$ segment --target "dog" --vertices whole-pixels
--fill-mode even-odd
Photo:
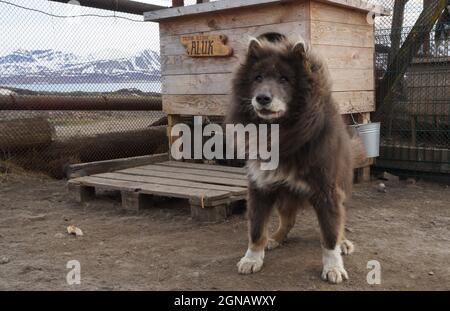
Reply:
[[[237,265],[239,274],[248,274],[260,271],[262,267],[266,249],[271,250],[282,244],[295,223],[297,211],[302,207],[312,205],[317,215],[321,232],[323,269],[321,275],[322,279],[332,283],[339,283],[349,278],[343,263],[342,254],[350,254],[354,249],[353,243],[344,238],[345,204],[351,195],[353,178],[353,159],[350,138],[343,120],[332,97],[329,75],[326,65],[309,47],[304,41],[292,42],[283,35],[276,33],[268,33],[251,39],[245,59],[235,74],[232,84],[232,101],[225,123],[257,124],[279,124],[279,166],[274,170],[261,170],[261,160],[247,160],[249,186],[248,190],[247,213],[249,232],[249,243],[247,251]],[[269,237],[267,227],[270,214],[274,209],[278,212],[279,226],[275,233]]]

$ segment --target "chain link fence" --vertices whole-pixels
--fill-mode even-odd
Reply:
[[[438,3],[437,1],[421,0],[398,1],[390,0],[374,0],[373,3],[380,4],[392,10],[393,14],[388,17],[377,17],[376,22],[376,30],[375,34],[376,46],[377,110],[371,118],[381,122],[381,145],[380,156],[376,162],[376,166],[396,170],[400,173],[408,171],[408,174],[422,175],[431,174],[446,174],[450,173],[450,12],[450,7],[441,12],[437,22],[433,24],[431,31],[423,26],[414,28],[417,20],[427,6]],[[394,57],[405,42],[408,35],[414,35],[416,39],[424,36],[425,40],[414,39],[408,54],[403,54],[401,59]],[[398,83],[392,88],[383,86],[383,78],[389,75],[394,76],[398,73]],[[399,70],[407,57],[411,59],[404,72]],[[391,95],[386,99],[387,94]]]
[[[19,165],[27,169],[39,170],[56,177],[64,177],[64,167],[68,164],[167,152],[166,126],[167,120],[161,109],[161,84],[159,54],[159,32],[157,23],[142,22],[142,16],[126,14],[42,0],[31,1],[21,0],[0,1],[0,27],[2,35],[0,53],[0,172],[13,165]],[[40,103],[33,106],[37,110],[29,110],[22,104],[20,110],[14,107],[22,101],[29,103],[35,101]],[[168,5],[168,1],[161,1],[160,5]],[[82,108],[78,102],[87,102]]]

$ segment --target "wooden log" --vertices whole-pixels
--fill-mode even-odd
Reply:
[[[0,151],[7,152],[24,151],[33,148],[41,148],[51,144],[54,131],[53,127],[46,118],[36,117],[37,118],[7,120],[5,121],[0,121]]]

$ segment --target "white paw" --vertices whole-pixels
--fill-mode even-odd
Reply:
[[[269,238],[268,240],[267,247],[266,245],[267,250],[272,250],[280,246],[281,244],[275,240],[271,238]]]
[[[340,283],[344,280],[348,280],[348,274],[344,268],[343,261],[341,254],[342,250],[340,245],[338,245],[333,249],[329,249],[323,248],[323,254],[322,258],[323,264],[323,268],[321,276],[323,280],[330,282],[328,283],[336,284]]]
[[[245,255],[245,256],[241,258],[241,260],[237,263],[238,271],[241,274],[248,274],[255,273],[261,270],[263,265],[264,255],[264,251],[255,252],[248,249]]]
[[[349,255],[354,252],[354,245],[351,241],[347,240],[343,240],[340,247],[341,247],[341,250],[342,254],[347,255]]]
[[[344,280],[348,280],[348,274],[344,268],[343,267],[339,267],[335,266],[337,267],[328,267],[323,269],[322,274],[321,276],[324,281],[328,281],[329,283],[336,284],[340,283]]]

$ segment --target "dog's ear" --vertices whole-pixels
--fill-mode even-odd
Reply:
[[[250,40],[248,48],[248,57],[253,58],[257,58],[262,47],[261,42],[256,38],[250,38]]]
[[[295,43],[292,48],[293,53],[296,54],[305,55],[307,50],[307,47],[305,42],[301,40]]]

